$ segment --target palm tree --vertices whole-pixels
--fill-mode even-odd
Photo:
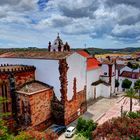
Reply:
[[[131,89],[127,90],[125,95],[123,96],[130,98],[130,112],[132,112],[132,108],[133,102],[132,104],[132,99],[138,99],[138,96],[137,98],[136,93],[134,89],[133,88],[129,88]]]

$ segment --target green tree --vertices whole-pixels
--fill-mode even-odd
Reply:
[[[138,80],[134,83],[134,87],[137,91],[138,89],[139,95],[139,106],[140,104],[140,80]]]
[[[12,135],[8,133],[8,129],[6,125],[5,127],[5,120],[4,122],[3,117],[7,116],[10,114],[0,112],[0,140],[12,140],[13,139],[13,135]],[[8,101],[4,98],[0,96],[0,105],[1,107],[3,103]]]
[[[120,84],[118,80],[116,78],[115,81],[115,89],[116,87],[118,92],[119,83]]]
[[[132,104],[132,99],[138,99],[138,96],[137,98],[136,93],[134,89],[133,88],[129,88],[131,89],[127,90],[125,95],[123,96],[130,98],[130,112],[132,112],[132,108],[133,102]]]
[[[14,135],[9,133],[8,127],[4,124],[6,124],[6,121],[2,120],[4,119],[2,118],[10,115],[10,113],[4,113],[0,112],[0,140],[33,140],[32,136],[31,136],[25,132],[20,132],[19,135],[15,136]],[[4,102],[8,102],[8,100],[0,96],[0,107],[2,107],[2,105]]]
[[[87,138],[90,138],[91,136],[91,132],[96,129],[97,125],[98,124],[92,121],[94,120],[86,120],[82,118],[79,118],[78,121],[76,128],[77,129],[77,133],[82,135]]]
[[[131,87],[132,83],[133,82],[127,79],[124,79],[122,83],[122,88],[125,89],[129,89]]]

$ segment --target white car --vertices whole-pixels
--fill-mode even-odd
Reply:
[[[76,128],[72,126],[68,127],[65,133],[65,137],[68,137],[69,138],[73,136],[76,130]]]

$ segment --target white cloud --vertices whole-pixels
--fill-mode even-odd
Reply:
[[[52,35],[58,33],[56,32],[61,32],[64,36],[75,35],[83,35],[93,39],[98,38],[107,38],[109,37],[116,40],[130,42],[134,41],[135,42],[139,42],[140,38],[139,34],[140,26],[139,27],[140,17],[140,7],[138,6],[140,3],[138,0],[134,0],[133,3],[129,0],[128,1],[120,0],[116,1],[112,0],[56,0],[49,0],[45,5],[46,7],[41,11],[37,4],[38,0],[0,0],[0,25],[5,24],[1,30],[4,34],[0,34],[1,38],[9,40],[14,42],[14,38],[18,43],[18,40],[22,40],[23,43],[26,39],[30,39],[32,43],[38,35],[46,34],[44,37]],[[11,28],[14,30],[12,34]],[[17,35],[22,33],[24,35]],[[43,39],[40,40],[44,43]],[[29,30],[29,33],[26,31]],[[20,28],[21,32],[19,32]]]

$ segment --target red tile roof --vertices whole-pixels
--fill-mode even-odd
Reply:
[[[102,61],[102,64],[106,64],[111,65],[115,64],[115,59],[110,60],[106,59]]]
[[[41,92],[42,91],[44,91],[52,88],[52,87],[46,84],[39,81],[34,81],[26,83],[20,88],[18,88],[20,89],[16,92],[28,95],[30,95]]]
[[[78,52],[77,50],[77,53],[84,57],[89,58],[90,56],[87,52],[83,50],[79,50]]]
[[[127,71],[123,71],[120,76],[123,77],[135,79],[139,79],[140,75],[140,73],[138,72],[133,72]]]
[[[99,68],[100,62],[95,58],[87,58],[87,70],[91,70],[97,68]]]
[[[86,58],[87,58],[87,70],[91,70],[99,67],[100,63],[97,59],[90,56],[91,55],[86,52],[87,51],[82,50],[78,50],[80,51],[77,51],[77,53]]]
[[[73,52],[56,52],[40,51],[22,51],[18,52],[8,52],[1,55],[0,54],[0,58],[21,58],[36,59],[63,59],[71,55]]]
[[[121,64],[117,64],[116,67],[117,70],[120,70],[126,66],[127,65]]]

